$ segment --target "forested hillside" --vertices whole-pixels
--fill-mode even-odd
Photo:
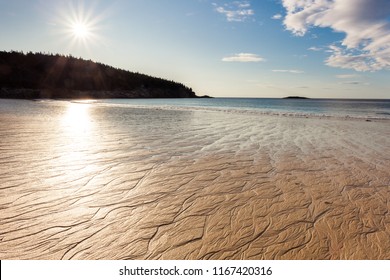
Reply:
[[[104,64],[69,56],[35,53],[30,52],[26,54],[14,51],[10,52],[0,51],[0,97],[5,98],[83,98],[87,97],[96,98],[171,98],[196,97],[195,93],[189,88],[182,84],[175,82],[138,73],[118,69]]]

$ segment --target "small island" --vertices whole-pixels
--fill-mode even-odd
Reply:
[[[58,54],[26,53],[14,51],[10,52],[0,51],[0,98],[29,99],[49,98],[52,99],[68,99],[91,98],[97,99],[110,98],[199,98],[192,90],[192,89],[180,83],[139,73],[135,73],[92,61]]]
[[[283,98],[284,99],[309,99],[311,98],[299,96],[288,96]]]

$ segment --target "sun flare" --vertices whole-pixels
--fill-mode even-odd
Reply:
[[[67,1],[62,5],[60,5],[55,20],[52,21],[56,23],[56,27],[61,26],[59,34],[61,36],[61,44],[63,43],[68,44],[69,48],[74,49],[82,47],[84,50],[89,49],[95,46],[101,46],[104,42],[103,37],[101,33],[102,29],[102,23],[107,16],[104,10],[99,12],[96,9],[88,0],[88,6],[86,0],[85,2],[79,1]]]
[[[82,23],[74,23],[72,27],[72,31],[74,36],[78,38],[84,39],[88,37],[90,33],[90,30],[86,24]]]

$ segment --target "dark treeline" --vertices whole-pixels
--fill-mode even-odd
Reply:
[[[195,93],[189,88],[184,85],[179,83],[119,69],[104,64],[70,56],[36,53],[29,52],[25,54],[21,52],[10,51],[10,52],[0,51],[0,97],[13,98],[72,98],[83,97],[106,98],[169,98],[196,97]]]

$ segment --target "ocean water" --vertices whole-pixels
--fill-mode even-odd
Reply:
[[[98,102],[114,106],[151,107],[153,108],[203,110],[237,111],[257,114],[284,115],[307,116],[357,118],[390,119],[390,99],[386,100],[368,100],[346,99],[286,99],[264,98],[214,98],[210,99],[109,99]]]
[[[127,107],[182,110],[193,111],[212,111],[235,112],[258,115],[296,116],[301,117],[319,117],[365,119],[390,120],[390,99],[382,100],[333,99],[287,99],[265,98],[213,98],[209,99],[114,99],[92,100],[70,100],[66,101],[50,100],[39,100],[35,103],[44,103],[48,106],[69,102],[76,103],[93,103],[98,107],[114,107],[123,109]],[[0,101],[0,112],[11,112],[15,114],[13,104],[17,104],[18,109],[16,112],[25,112],[33,110],[38,104],[34,105],[33,102],[18,102],[4,99]]]

